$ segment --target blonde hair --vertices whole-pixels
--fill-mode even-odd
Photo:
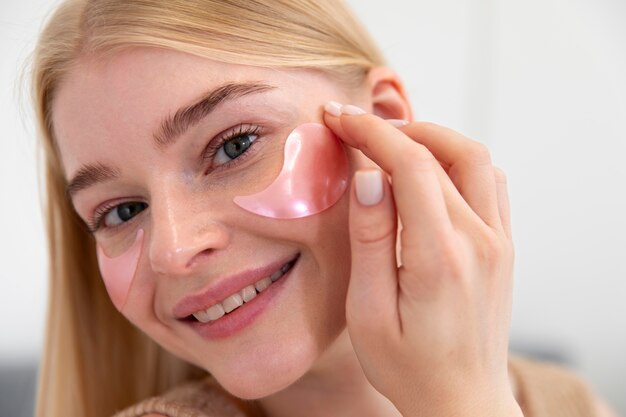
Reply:
[[[41,33],[33,61],[33,95],[43,143],[47,225],[50,263],[49,299],[45,345],[40,371],[37,398],[36,416],[90,417],[107,416],[122,408],[163,391],[185,380],[203,375],[204,371],[184,362],[168,353],[127,321],[111,304],[98,271],[93,238],[82,225],[65,193],[66,182],[55,143],[51,107],[57,88],[81,56],[111,54],[129,47],[155,47],[172,49],[228,63],[273,67],[319,69],[350,86],[360,85],[370,68],[383,64],[383,60],[373,43],[341,0],[67,0],[58,7]]]

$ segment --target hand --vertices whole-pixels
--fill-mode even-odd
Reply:
[[[377,176],[376,172],[356,173],[351,190],[349,219],[352,259],[351,275],[346,304],[347,327],[356,353],[367,378],[376,389],[392,401],[404,416],[522,416],[521,411],[513,396],[508,376],[507,364],[514,253],[511,237],[509,206],[505,176],[499,169],[493,167],[486,147],[451,130],[434,124],[417,122],[398,128],[373,115],[359,114],[356,108],[344,106],[342,115],[325,114],[325,123],[347,144],[360,150],[387,173]],[[357,188],[360,195],[375,192],[377,182],[382,185],[382,200],[364,205],[357,200]],[[402,227],[399,237],[399,266],[396,257],[399,218]]]

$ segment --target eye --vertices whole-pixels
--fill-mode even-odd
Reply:
[[[241,133],[236,136],[226,140],[224,142],[216,152],[213,161],[213,166],[219,166],[225,164],[237,158],[247,151],[255,140],[259,137],[254,133]]]
[[[129,202],[120,204],[114,207],[104,215],[103,220],[105,227],[114,227],[126,222],[130,220],[135,216],[142,211],[147,207],[147,203],[135,202]]]

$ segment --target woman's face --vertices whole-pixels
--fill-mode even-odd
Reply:
[[[72,200],[78,214],[92,228],[101,253],[114,259],[138,246],[139,256],[122,312],[134,324],[174,354],[209,371],[233,394],[243,398],[260,398],[284,388],[306,373],[345,327],[344,304],[348,281],[350,258],[347,223],[347,191],[334,206],[315,215],[298,219],[272,219],[247,212],[233,203],[233,197],[259,192],[271,184],[282,168],[284,143],[289,133],[303,122],[322,122],[322,106],[328,101],[351,102],[368,108],[366,99],[346,95],[340,85],[320,73],[309,71],[290,71],[224,64],[176,52],[153,49],[133,49],[104,60],[82,60],[63,82],[53,103],[53,124],[67,181],[91,166],[91,175],[85,176],[72,188]],[[247,303],[217,321],[227,323],[216,331],[198,331],[198,320],[189,318],[189,297],[219,288],[221,294],[251,280],[255,273],[268,275],[296,257],[297,261],[290,271],[257,296],[256,306]],[[367,162],[360,153],[347,149],[350,172]],[[233,138],[243,138],[253,144],[240,154],[233,152]],[[212,101],[173,118],[176,113],[209,97]],[[230,153],[225,153],[224,140],[231,140]],[[223,320],[237,313],[237,320]]]

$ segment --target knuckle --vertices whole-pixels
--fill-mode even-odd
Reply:
[[[434,281],[433,285],[440,284],[446,281],[456,281],[463,280],[466,274],[464,261],[462,255],[463,252],[456,239],[452,237],[442,237],[427,250],[411,251],[411,253],[419,254],[418,256],[406,257],[408,261],[404,263],[408,270],[418,271],[422,278],[429,277]]]
[[[378,247],[382,245],[388,246],[390,241],[395,240],[395,223],[387,219],[383,219],[376,222],[366,219],[369,221],[352,225],[351,230],[352,237],[355,241],[364,245]]]
[[[503,239],[500,235],[490,230],[488,232],[483,234],[478,245],[478,255],[481,261],[487,268],[490,271],[497,269],[505,259],[509,258],[512,252],[512,246],[507,239]]]
[[[507,184],[507,178],[505,172],[501,169],[497,167],[494,166],[494,176],[497,183],[503,184]]]
[[[471,146],[470,144],[466,153],[466,160],[472,164],[481,165],[491,165],[491,156],[487,146],[479,142],[472,141]]]
[[[400,164],[409,167],[413,170],[423,171],[432,169],[435,159],[431,152],[424,146],[416,143],[412,146],[407,151],[400,155]]]
[[[444,276],[454,281],[462,281],[466,275],[464,263],[460,255],[459,245],[451,239],[446,239],[441,242],[438,249],[439,255],[437,261],[441,269]]]

